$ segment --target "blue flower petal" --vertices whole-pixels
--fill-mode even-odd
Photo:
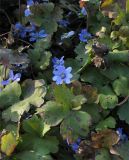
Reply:
[[[15,76],[13,77],[13,81],[18,81],[16,82],[20,81],[21,77],[21,73],[19,73],[15,74]]]
[[[9,84],[10,83],[10,79],[6,80],[4,80],[1,82],[1,86],[2,84],[4,86]]]
[[[10,70],[9,74],[9,78],[12,80],[14,76],[13,70]]]
[[[87,12],[84,6],[81,10],[81,14],[85,16],[86,14],[87,16]]]
[[[27,8],[24,12],[26,17],[30,16],[32,14],[29,8]]]

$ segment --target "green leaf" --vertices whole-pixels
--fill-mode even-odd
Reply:
[[[94,85],[95,86],[100,87],[107,83],[108,81],[108,80],[105,76],[101,75],[99,70],[95,68],[91,67],[87,67],[89,68],[86,68],[81,77],[81,79],[82,81],[90,83]]]
[[[15,155],[17,156],[14,156],[14,160],[16,159],[17,160],[30,160],[28,159],[35,160],[53,160],[51,156],[47,155],[43,155],[43,156],[38,154],[37,152],[33,151],[25,151],[21,152]]]
[[[120,25],[126,23],[126,19],[125,18],[126,14],[123,10],[122,8],[121,10],[121,8],[117,6],[118,11],[118,15],[117,16],[113,21],[116,25]]]
[[[99,95],[99,102],[104,109],[109,109],[114,108],[117,104],[118,103],[118,99],[116,95],[115,95],[110,87],[106,86],[105,86],[101,89],[101,93]]]
[[[129,86],[129,79],[126,77],[120,77],[120,78],[115,80],[113,83],[113,88],[115,92],[118,96],[124,96],[122,97],[129,95],[129,88],[128,90]]]
[[[41,4],[35,5],[31,7],[31,9],[32,13],[34,14],[29,17],[30,21],[32,21],[39,26],[44,28],[47,33],[49,34],[53,34],[53,32],[56,32],[58,27],[57,20],[58,22],[61,18],[62,19],[63,10],[58,6],[54,6],[56,5],[53,3],[43,3],[45,4]]]
[[[19,120],[24,113],[29,111],[31,105],[33,105],[37,107],[39,107],[44,103],[44,99],[43,99],[46,93],[46,87],[44,85],[44,81],[42,80],[34,80],[34,81],[30,79],[25,81],[24,80],[23,86],[23,90],[22,97],[23,95],[23,100],[20,100],[22,101],[16,103],[7,109],[3,111],[2,116],[4,120],[5,118],[5,121],[9,121],[10,120],[15,122],[19,121]]]
[[[128,160],[129,158],[129,154],[128,150],[129,146],[129,141],[124,142],[126,143],[122,143],[115,148],[116,152],[121,155],[119,156],[124,160]]]
[[[19,100],[21,93],[21,89],[20,84],[16,83],[18,82],[14,82],[12,83],[11,83],[5,87],[2,91],[1,93],[0,91],[0,108],[3,108],[8,107],[13,104],[19,101]]]
[[[110,154],[109,154],[108,150],[104,149],[100,149],[102,150],[99,150],[98,154],[96,155],[95,160],[111,160]]]
[[[108,36],[104,36],[103,38],[99,38],[99,43],[106,44],[109,49],[111,50],[113,47],[114,43],[110,37]]]
[[[119,36],[126,38],[128,38],[129,36],[129,26],[121,26],[119,30]]]
[[[72,73],[76,73],[80,68],[81,67],[80,62],[79,62],[75,59],[71,58],[67,58],[65,62],[65,66],[67,67],[71,66],[72,68]]]
[[[28,119],[23,121],[23,127],[24,131],[25,131],[30,134],[35,135],[37,135],[42,136],[42,135],[44,128],[44,123],[42,119],[37,117],[35,114],[32,118]]]
[[[51,153],[56,153],[58,150],[58,145],[59,143],[56,137],[49,137],[51,136],[43,138],[42,138],[28,134],[25,134],[24,136],[23,134],[22,141],[19,145],[18,147],[19,151],[25,151],[23,150],[27,151],[26,150],[30,151],[34,151],[37,155],[42,156],[49,155]]]
[[[56,102],[62,104],[63,105],[65,110],[70,110],[68,109],[72,108],[72,100],[74,97],[73,93],[72,92],[69,88],[64,85],[57,85],[59,86],[55,86],[54,91],[54,96],[56,100]]]
[[[105,130],[103,129],[111,128],[115,128],[116,122],[114,118],[110,116],[111,117],[109,117],[104,120],[100,121],[96,127],[96,131]]]
[[[75,96],[72,100],[73,110],[77,110],[80,109],[83,104],[86,103],[87,99],[82,95],[79,95]]]
[[[68,112],[65,112],[63,107],[62,105],[57,103],[53,101],[48,101],[43,107],[44,112],[43,117],[46,124],[52,126],[57,126],[63,119],[67,113]]]
[[[7,156],[11,156],[11,155],[14,151],[18,143],[15,136],[10,132],[11,133],[5,134],[6,135],[2,136],[1,141],[1,147],[0,147],[2,152],[6,154]]]
[[[88,113],[90,115],[91,115],[92,118],[92,122],[96,124],[97,122],[98,124],[98,122],[101,118],[100,107],[99,109],[100,106],[96,104],[85,104],[82,109]]]
[[[29,56],[31,60],[31,62],[34,68],[38,70],[45,70],[48,66],[50,61],[51,55],[52,54],[48,51],[45,51],[45,49],[47,49],[49,47],[50,43],[50,38],[46,38],[46,39],[41,40],[37,42],[36,41],[35,48],[30,50],[29,52]]]
[[[79,111],[72,111],[74,112],[70,112],[68,116],[65,118],[61,124],[60,128],[60,132],[64,139],[68,139],[67,138],[71,139],[75,139],[79,137],[80,136],[85,136],[87,135],[89,131],[89,127],[91,124],[91,117],[87,112]]]
[[[50,15],[50,14],[53,10],[54,8],[54,4],[52,3],[46,3],[48,4],[45,3],[43,4],[37,4],[30,7],[31,12],[34,13],[29,17],[29,21],[30,20],[36,24],[36,25],[41,26],[42,24],[43,18],[44,18]]]
[[[124,77],[128,77],[129,79],[129,71],[128,73],[129,67],[123,64],[114,63],[110,65],[110,67],[105,70],[102,70],[100,71],[101,73],[102,74],[111,80],[114,80],[119,77],[123,76]]]
[[[74,50],[77,55],[76,59],[80,62],[82,66],[87,62],[88,64],[89,58],[89,54],[86,52],[85,43],[78,43],[80,44],[76,46],[75,50]]]
[[[117,113],[119,116],[120,120],[124,121],[129,124],[129,100],[128,102],[122,105],[119,109]]]

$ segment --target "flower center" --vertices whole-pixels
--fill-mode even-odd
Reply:
[[[61,73],[61,77],[63,80],[66,76],[64,73]]]
[[[59,65],[60,63],[59,59],[58,61],[57,59],[56,64]]]

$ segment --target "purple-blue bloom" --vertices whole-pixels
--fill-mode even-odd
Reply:
[[[30,6],[34,5],[34,1],[32,0],[27,0],[27,6]]]
[[[24,12],[26,17],[27,17],[31,15],[32,15],[32,14],[29,8],[27,8]]]
[[[47,37],[49,35],[44,31],[46,30],[42,30],[38,32],[34,32],[30,33],[30,41],[33,42],[39,39]]]
[[[81,14],[85,16],[86,14],[87,16],[87,12],[85,7],[84,6],[81,10]]]
[[[63,56],[59,59],[55,57],[52,59],[54,69],[58,68],[58,66],[63,66],[64,64],[64,56]]]
[[[22,23],[17,22],[15,25],[14,30],[14,35],[17,35],[22,38],[25,38],[27,34],[28,33],[32,32],[36,30],[36,28],[34,24],[30,24],[32,25],[26,27],[21,24]]]
[[[32,0],[27,0],[27,8],[24,12],[26,17],[30,16],[32,13],[31,14],[30,6],[34,5],[34,1]]]
[[[87,42],[90,37],[91,39],[91,34],[86,30],[88,29],[82,29],[80,35],[79,33],[79,38],[81,42]]]
[[[21,38],[25,38],[26,36],[27,30],[26,32],[26,27],[25,27],[19,22],[15,24],[15,29],[14,27],[15,33],[16,34],[18,34]]]
[[[31,33],[29,32],[34,32],[36,29],[36,27],[32,22],[31,25],[26,27],[26,32]]]
[[[13,70],[10,70],[9,75],[9,79],[5,80],[4,79],[1,83],[1,85],[7,85],[11,82],[9,81],[15,81],[19,82],[21,78],[21,73],[14,74]]]
[[[75,152],[77,152],[79,147],[79,145],[81,141],[80,137],[79,139],[78,137],[77,141],[71,144],[70,145],[67,139],[67,143],[70,147],[71,145],[72,150]]]
[[[59,25],[63,27],[67,27],[69,24],[70,23],[66,20],[62,20],[58,21]]]
[[[118,128],[116,131],[119,136],[121,141],[127,141],[128,140],[128,136],[127,135],[123,133],[123,128]]]
[[[71,81],[69,80],[73,77],[71,73],[72,69],[71,67],[66,68],[63,66],[58,66],[58,67],[54,69],[53,74],[54,74],[53,79],[53,81],[55,81],[57,85],[64,84],[62,83],[70,84]]]

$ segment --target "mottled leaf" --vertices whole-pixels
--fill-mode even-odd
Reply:
[[[114,93],[110,87],[105,86],[106,87],[104,87],[101,89],[101,93],[99,95],[99,101],[101,105],[104,109],[114,108],[117,104],[118,103],[118,99],[116,95]]]
[[[16,103],[7,109],[3,111],[2,115],[3,119],[5,119],[7,121],[11,120],[15,122],[19,121],[19,120],[24,113],[29,111],[29,110],[32,104],[33,105],[37,107],[40,107],[42,103],[43,104],[44,103],[44,99],[43,99],[46,93],[46,87],[44,85],[44,81],[42,80],[36,80],[34,81],[30,79],[31,80],[26,80],[23,85],[23,91],[22,96],[25,97],[21,101]]]
[[[47,125],[54,126],[58,125],[63,119],[67,113],[64,109],[62,105],[57,103],[53,101],[48,101],[43,107],[44,112],[43,115],[44,120]]]
[[[60,128],[60,132],[64,139],[69,139],[67,140],[72,141],[74,139],[75,139],[80,136],[85,136],[87,135],[89,131],[89,127],[91,124],[91,119],[90,115],[86,112],[80,111],[73,111],[75,112],[70,112],[70,114],[65,118],[61,124]]]
[[[113,83],[113,88],[115,92],[118,96],[124,96],[122,97],[129,95],[129,88],[128,90],[129,86],[129,78],[124,77],[120,77],[120,78],[115,80]]]
[[[2,91],[1,93],[0,91],[0,108],[4,108],[4,109],[19,101],[21,94],[21,89],[20,84],[16,83],[18,82],[14,82],[12,83],[11,83],[5,87]]]

